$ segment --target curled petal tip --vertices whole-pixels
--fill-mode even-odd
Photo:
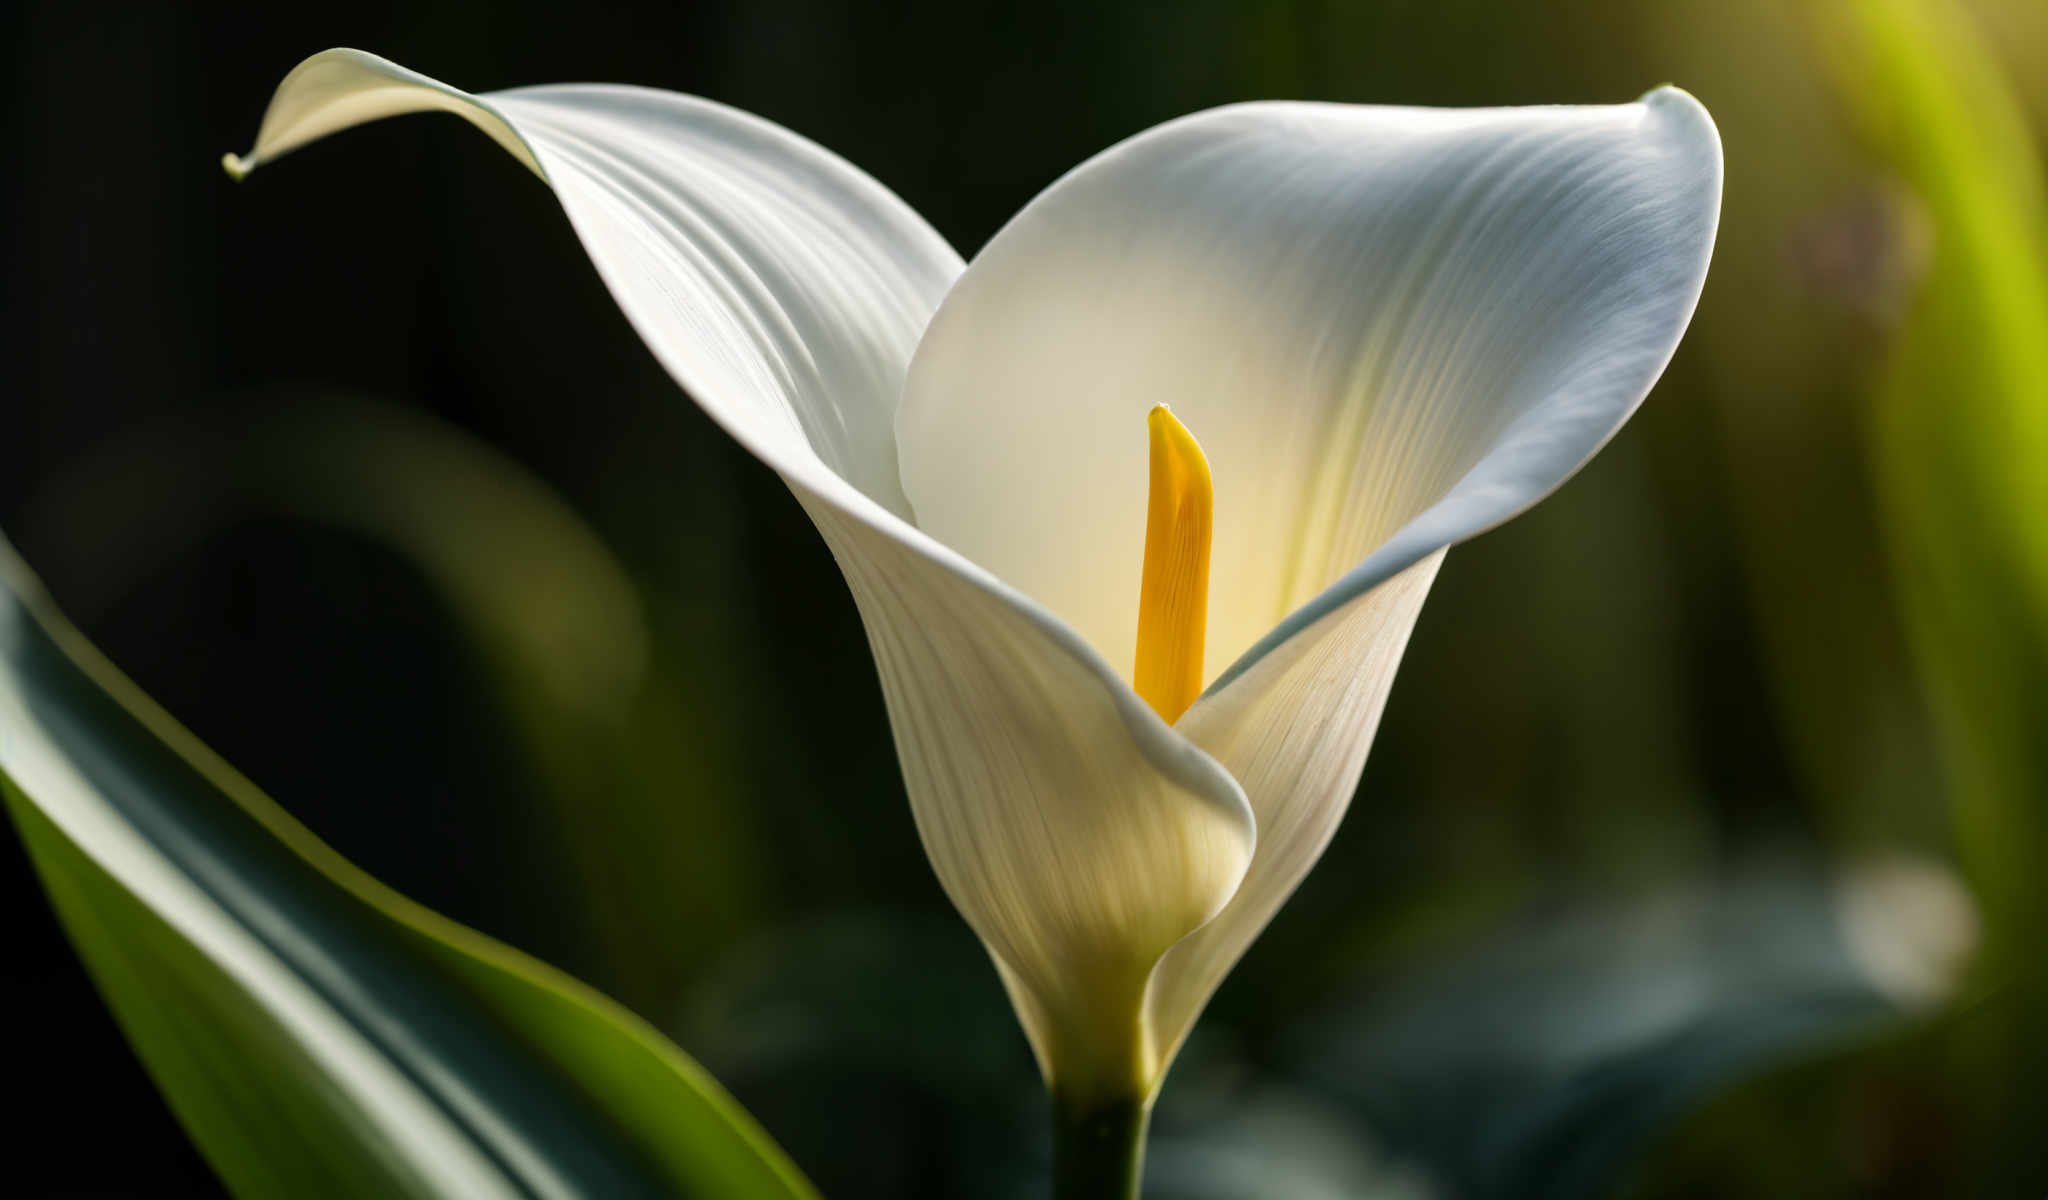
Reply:
[[[1703,103],[1688,91],[1673,84],[1665,83],[1644,93],[1637,102],[1655,111],[1674,114],[1681,113],[1690,115],[1711,126],[1711,120]]]
[[[256,165],[253,159],[247,160],[232,152],[227,152],[221,158],[222,167],[229,177],[238,182],[244,179],[249,172]]]

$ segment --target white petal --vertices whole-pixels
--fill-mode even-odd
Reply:
[[[934,307],[961,269],[957,255],[896,196],[830,153],[765,120],[693,97],[620,85],[528,87],[476,98],[369,54],[337,49],[309,58],[280,85],[251,154],[228,165],[239,173],[340,128],[402,113],[439,110],[465,117],[550,183],[616,300],[663,364],[733,436],[779,470],[832,487],[834,474],[892,513],[903,514],[891,425],[906,360]]]
[[[909,526],[897,475],[891,420],[913,346],[960,261],[920,219],[885,189],[826,151],[762,120],[692,97],[619,86],[554,86],[472,97],[367,54],[332,50],[308,60],[282,84],[251,155],[228,163],[237,172],[349,124],[410,111],[446,109],[482,128],[551,184],[613,296],[665,367],[717,421],[788,481],[839,557],[870,632],[919,829],[946,891],[996,956],[1050,1076],[1071,1086],[1116,1086],[1129,1058],[1148,1059],[1139,1012],[1145,977],[1164,949],[1220,909],[1250,861],[1253,833],[1248,803],[1228,772],[1163,724],[1074,632],[983,570]],[[1106,1011],[1127,1007],[1123,1041],[1102,1045]]]
[[[1122,668],[1131,662],[1145,515],[1145,412],[1167,402],[1206,447],[1216,483],[1214,570],[1206,660],[1212,678],[1442,546],[1506,519],[1561,482],[1626,419],[1671,355],[1699,294],[1718,216],[1721,155],[1710,119],[1690,96],[1665,88],[1634,104],[1609,107],[1433,110],[1270,102],[1214,110],[1161,126],[1107,151],[1051,186],[993,240],[952,290],[920,344],[897,425],[905,490],[923,528],[1044,603]],[[1370,571],[1317,599],[1371,553]]]
[[[1252,800],[1260,835],[1254,863],[1223,913],[1171,949],[1155,973],[1148,1010],[1152,1031],[1162,1048],[1162,1063],[1169,1061],[1212,993],[1320,857],[1349,806],[1404,649],[1445,551],[1441,549],[1308,627],[1251,666],[1231,685],[1200,699],[1176,727],[1232,770]]]

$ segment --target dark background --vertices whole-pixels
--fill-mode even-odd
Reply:
[[[604,985],[703,1057],[831,1195],[949,1193],[934,1163],[990,1140],[1039,1138],[1026,1051],[975,948],[934,884],[904,804],[864,638],[831,560],[788,493],[679,395],[620,319],[544,188],[484,139],[439,116],[386,123],[314,146],[235,185],[216,160],[249,145],[269,90],[301,57],[334,44],[364,47],[467,89],[611,79],[698,93],[765,115],[839,151],[904,196],[965,253],[1063,170],[1116,139],[1193,108],[1264,95],[1441,105],[1623,101],[1667,80],[1696,92],[1720,122],[1730,167],[1722,243],[1694,331],[1644,410],[1579,479],[1531,514],[1451,555],[1417,631],[1352,815],[1325,862],[1220,995],[1187,1077],[1265,1078],[1302,1012],[1553,911],[1618,905],[1893,854],[1937,868],[1948,853],[1940,774],[1891,603],[1859,454],[1859,404],[1909,289],[1884,173],[1853,136],[1824,76],[1827,28],[1777,0],[1477,0],[1148,5],[753,2],[110,6],[28,1],[0,12],[8,63],[1,141],[0,524],[82,628],[149,693],[346,855],[406,894]],[[654,692],[629,743],[548,747],[508,652],[391,527],[335,519],[275,476],[336,422],[470,448],[581,523],[639,599],[618,613],[579,599],[549,541],[502,537],[492,598],[553,597],[645,656]],[[218,1189],[104,1013],[11,838],[0,839],[0,1013],[19,1038],[8,1172],[33,1195],[210,1194]],[[1618,1184],[1652,1195],[1737,1194],[1804,1155],[1812,1194],[1905,1194],[1949,1149],[1906,1068],[1872,1068],[1837,1046],[1821,1069],[1646,1143]],[[815,1019],[840,1041],[908,1039],[937,1077],[1015,1080],[1020,1092],[896,1080],[870,1060],[771,1055],[732,1030],[757,987],[829,1000],[870,969],[906,994]],[[605,870],[602,834],[563,833],[582,805],[626,804],[637,795],[660,807],[632,865]],[[2041,116],[2043,18],[2020,0],[1977,6]],[[1825,1133],[1798,1147],[1746,1130],[1747,1114],[1797,1113]],[[828,964],[873,944],[916,947],[908,973]],[[379,485],[375,453],[337,467],[335,490]],[[427,507],[499,512],[489,490],[435,500]],[[580,754],[631,785],[575,783]],[[828,1093],[866,1097],[832,1115],[815,1106]],[[1719,1160],[1720,1129],[1755,1165]]]

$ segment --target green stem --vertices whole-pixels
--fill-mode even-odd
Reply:
[[[1054,1121],[1053,1200],[1139,1200],[1150,1104],[1138,1098],[1120,1098],[1107,1101],[1073,1102],[1056,1094],[1053,1099]]]

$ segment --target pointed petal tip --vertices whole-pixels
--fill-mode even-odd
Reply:
[[[1673,84],[1665,83],[1645,93],[1638,102],[1653,115],[1672,121],[1687,122],[1706,135],[1718,149],[1719,137],[1716,125],[1704,104],[1690,92]]]
[[[1702,107],[1696,97],[1676,84],[1665,82],[1649,89],[1639,97],[1637,102],[1649,107],[1691,106]]]

